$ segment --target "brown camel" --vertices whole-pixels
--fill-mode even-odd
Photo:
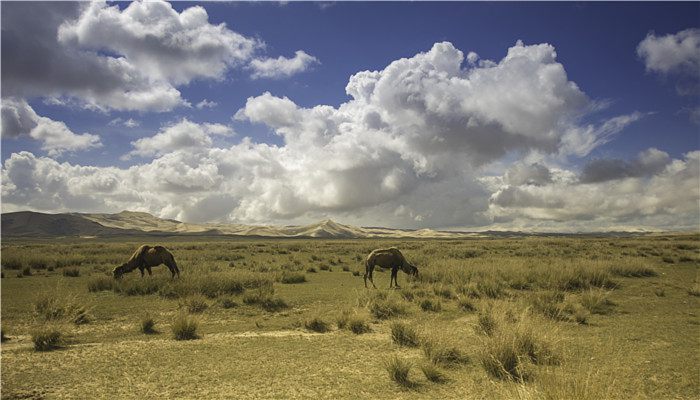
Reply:
[[[138,268],[144,277],[144,269],[147,270],[150,277],[152,274],[151,267],[165,264],[169,269],[173,278],[177,275],[179,278],[180,272],[172,254],[165,248],[161,246],[156,246],[152,247],[147,245],[142,245],[136,250],[128,261],[120,266],[114,268],[113,273],[115,279],[121,278],[124,273],[130,272]]]
[[[372,277],[375,266],[379,266],[383,268],[391,268],[390,289],[395,282],[397,289],[399,286],[397,280],[397,273],[399,268],[407,274],[413,276],[418,276],[418,270],[415,266],[408,262],[402,254],[397,248],[392,247],[387,249],[375,249],[368,255],[365,262],[366,270],[364,277],[365,287],[367,287],[367,278],[368,278],[376,290],[376,287]]]

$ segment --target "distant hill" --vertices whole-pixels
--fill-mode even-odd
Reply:
[[[83,214],[79,213],[49,214],[27,211],[2,214],[2,237],[13,237],[113,236],[120,235],[223,235],[269,237],[330,238],[341,238],[345,239],[394,237],[399,238],[441,238],[474,237],[483,236],[475,233],[434,231],[429,229],[409,230],[373,227],[367,228],[344,225],[328,219],[307,226],[262,226],[235,224],[192,224],[169,219],[162,219],[147,213],[127,211],[114,214]]]

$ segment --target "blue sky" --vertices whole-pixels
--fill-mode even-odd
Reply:
[[[354,224],[444,228],[479,227],[537,229],[698,228],[697,184],[683,204],[657,203],[626,213],[614,206],[601,215],[579,204],[559,193],[611,191],[606,185],[636,186],[609,200],[613,205],[652,191],[650,185],[681,185],[667,168],[677,161],[697,176],[692,152],[698,150],[698,55],[699,3],[364,3],[175,3],[163,7],[176,16],[195,7],[204,8],[209,26],[225,25],[227,31],[263,45],[226,65],[218,74],[189,71],[183,79],[177,62],[143,61],[144,32],[136,32],[117,14],[126,14],[127,3],[94,6],[89,16],[87,3],[61,12],[53,31],[40,37],[40,28],[50,18],[51,6],[30,19],[32,4],[3,3],[3,87],[3,119],[11,101],[25,101],[37,117],[62,122],[73,135],[94,134],[92,145],[62,144],[66,149],[49,150],[46,130],[22,133],[3,126],[3,210],[110,212],[128,208],[195,222],[302,223],[326,216]],[[463,54],[462,78],[470,68],[488,68],[466,61],[469,51],[498,64],[519,39],[533,53],[536,45],[549,44],[562,73],[553,77],[553,92],[532,102],[550,110],[514,110],[548,117],[559,106],[570,117],[565,121],[548,122],[547,144],[523,145],[519,140],[486,158],[477,145],[429,155],[412,141],[407,145],[414,156],[396,154],[396,160],[375,166],[378,174],[387,173],[384,183],[402,176],[399,185],[370,199],[358,199],[338,182],[373,184],[355,165],[330,168],[323,179],[296,182],[295,177],[316,172],[299,169],[293,162],[281,162],[283,188],[251,171],[224,175],[221,163],[207,188],[159,189],[166,202],[141,194],[143,190],[120,191],[110,186],[106,194],[80,193],[67,182],[96,177],[77,174],[78,166],[100,168],[89,174],[113,173],[116,181],[132,179],[126,176],[129,167],[150,167],[181,156],[195,171],[212,158],[212,149],[229,149],[246,141],[270,146],[288,156],[298,147],[314,153],[316,143],[296,142],[308,128],[340,119],[337,114],[320,123],[315,115],[296,131],[272,122],[280,107],[257,114],[246,105],[249,98],[258,99],[263,107],[285,105],[262,97],[267,91],[275,99],[287,98],[300,110],[327,105],[339,112],[354,99],[344,90],[351,76],[361,71],[381,71],[396,61],[429,52],[436,43],[447,42]],[[9,57],[30,62],[41,54],[22,54],[21,40],[55,40],[62,25],[71,37],[58,39],[67,52],[80,52],[86,57],[121,59],[141,69],[155,65],[171,72],[165,78],[158,73],[140,77],[146,85],[156,82],[179,91],[180,105],[166,107],[165,111],[132,108],[111,98],[84,97],[97,89],[59,82],[46,78],[44,86],[34,88],[18,78],[21,63],[6,66]],[[185,120],[193,124],[221,124],[236,134],[199,133],[178,143],[204,140],[208,154],[202,159],[175,147],[160,151],[136,149],[132,142],[159,134],[170,135],[168,129]],[[20,165],[31,171],[32,179],[20,174],[19,153],[24,151],[42,162],[69,163],[54,192],[40,190],[37,161]],[[314,59],[291,73],[253,79],[253,60],[291,59],[299,49]],[[90,19],[107,15],[124,24],[125,35],[108,36],[99,44],[99,27],[89,26]],[[584,149],[564,150],[565,130],[581,132],[589,127],[591,139],[605,138]],[[452,133],[454,119],[477,117],[498,125],[511,122],[471,111],[436,123]],[[401,136],[438,116],[429,113],[416,125],[383,129],[389,139],[402,143]],[[581,182],[585,172],[597,169],[600,161],[616,170],[595,182]],[[479,140],[494,140],[483,149],[492,149],[504,134],[532,139],[532,133],[517,132],[517,126]],[[544,173],[544,181],[512,181],[516,170]],[[380,101],[359,112],[354,102],[348,114],[370,111],[392,113]],[[662,161],[654,171],[642,168],[642,153]],[[677,64],[660,62],[654,55],[679,57]],[[455,209],[444,214],[430,207],[444,203]],[[21,25],[8,22],[17,14],[29,21]],[[217,103],[216,107],[195,107],[203,99]],[[450,192],[443,200],[430,200],[438,192]],[[231,181],[246,181],[246,190],[241,190]],[[319,193],[306,199],[311,183]],[[127,127],[122,123],[132,118],[139,126]],[[648,36],[648,52],[639,46]],[[467,102],[479,102],[477,90]],[[195,54],[203,64],[208,53]],[[431,167],[416,167],[425,158]],[[532,76],[522,75],[523,87]],[[212,213],[200,211],[211,203]],[[508,98],[507,88],[497,96]],[[359,138],[353,145],[365,148]],[[590,203],[601,202],[592,195]],[[28,199],[46,196],[42,201]],[[352,153],[352,146],[341,147]]]

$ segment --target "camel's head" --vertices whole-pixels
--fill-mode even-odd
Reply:
[[[407,267],[406,273],[411,276],[416,277],[418,276],[418,268],[412,264],[408,264],[408,269]]]
[[[114,279],[119,279],[123,276],[125,267],[125,264],[122,265],[117,267],[113,269],[113,275]]]

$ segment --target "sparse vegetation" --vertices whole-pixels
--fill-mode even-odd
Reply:
[[[307,282],[306,277],[303,273],[289,272],[285,271],[280,278],[280,282],[282,283],[289,284],[293,284],[302,283]]]
[[[63,276],[68,277],[79,277],[80,275],[80,269],[78,268],[63,268],[62,273]]]
[[[182,299],[180,303],[180,307],[184,308],[190,313],[202,313],[207,309],[209,305],[204,296],[200,295],[192,295],[192,296]]]
[[[693,354],[700,341],[695,335],[700,287],[696,278],[698,240],[695,236],[626,238],[548,237],[471,239],[466,241],[432,240],[361,241],[197,239],[191,242],[162,238],[181,266],[182,276],[173,280],[165,267],[156,267],[142,279],[138,270],[114,281],[110,273],[139,243],[100,239],[77,241],[68,238],[53,242],[3,241],[2,264],[6,277],[2,282],[2,325],[12,327],[12,341],[3,345],[3,396],[14,397],[44,386],[47,397],[84,398],[105,394],[81,386],[88,367],[109,352],[120,352],[117,364],[126,365],[145,359],[159,360],[140,372],[109,365],[89,371],[97,379],[118,376],[142,382],[143,393],[153,388],[149,377],[168,372],[175,380],[188,381],[179,367],[186,349],[188,368],[212,376],[212,390],[226,391],[234,374],[240,397],[261,397],[258,370],[284,363],[286,379],[269,382],[270,394],[304,393],[309,381],[301,375],[308,365],[319,365],[314,383],[321,390],[355,393],[357,382],[384,377],[385,382],[364,387],[366,397],[396,397],[396,387],[387,383],[382,361],[395,355],[410,365],[403,388],[418,388],[417,397],[472,398],[695,398],[697,388],[677,382],[694,382],[692,371],[678,354]],[[398,274],[402,289],[386,290],[390,274],[377,268],[374,279],[380,290],[364,289],[361,263],[372,248],[398,246],[421,271],[416,280]],[[61,333],[58,346],[65,346],[67,336],[83,345],[49,355],[25,353],[35,328],[52,326]],[[167,345],[142,333],[149,324],[155,330],[189,339],[211,332],[209,340]],[[158,390],[170,397],[202,397],[203,393],[191,387],[164,382]],[[353,274],[308,274],[323,265],[345,271],[348,265]],[[339,333],[307,336],[298,329],[329,329],[337,323]],[[189,314],[187,302],[209,305],[203,313]],[[80,276],[63,279],[62,271],[78,267]],[[305,276],[309,283],[287,284],[287,277]],[[340,375],[336,365],[363,365],[342,370],[342,379],[330,379]],[[15,279],[28,266],[35,277]],[[114,396],[126,396],[117,385],[112,390]],[[225,372],[211,366],[227,364]],[[665,263],[662,257],[671,257],[675,263]],[[49,360],[62,368],[48,368]],[[635,346],[636,341],[655,345]],[[65,385],[51,385],[59,378]],[[408,347],[419,343],[421,351]],[[73,326],[90,321],[90,326]]]

